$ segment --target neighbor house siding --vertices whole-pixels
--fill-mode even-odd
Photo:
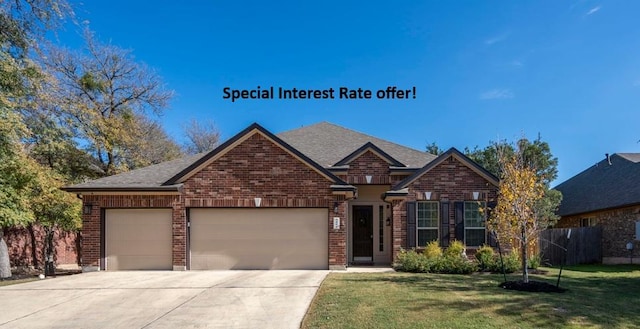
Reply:
[[[452,202],[448,208],[449,228],[449,240],[455,239],[455,223],[453,201],[467,201],[472,200],[472,192],[476,191],[481,193],[479,201],[491,202],[496,200],[498,188],[454,157],[453,155],[427,172],[408,186],[409,194],[405,200],[393,203],[394,211],[394,235],[393,244],[394,260],[401,248],[406,248],[406,203],[425,200],[424,191],[432,191],[431,201],[447,201]]]
[[[606,210],[597,211],[575,215],[563,216],[555,226],[557,228],[580,227],[582,218],[593,218],[597,220],[597,225],[602,227],[602,254],[604,263],[628,263],[630,254],[625,245],[630,241],[634,241],[633,258],[640,258],[640,241],[634,239],[640,239],[640,237],[635,237],[635,223],[640,220],[640,207],[639,205]]]

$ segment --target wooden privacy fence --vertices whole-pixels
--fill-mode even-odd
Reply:
[[[539,237],[539,245],[542,264],[560,265],[564,261],[564,265],[571,265],[595,263],[601,263],[602,259],[602,228],[597,225],[592,227],[566,228],[549,229],[542,232]],[[567,245],[567,235],[569,230],[571,230],[571,236]],[[565,254],[564,250],[565,244],[567,248],[566,257],[566,261],[564,260]]]

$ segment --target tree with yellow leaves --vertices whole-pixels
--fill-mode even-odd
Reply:
[[[522,142],[514,148],[516,152],[504,152],[498,147],[499,161],[501,172],[497,204],[491,212],[487,227],[496,232],[499,239],[503,244],[518,240],[521,251],[523,282],[528,283],[528,258],[527,251],[529,244],[536,240],[541,231],[547,228],[556,221],[557,217],[554,213],[561,200],[561,194],[554,190],[549,190],[544,178],[537,174],[537,169],[532,161],[527,160]]]

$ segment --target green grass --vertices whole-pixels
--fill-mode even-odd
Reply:
[[[640,266],[621,265],[617,266],[590,265],[564,268],[560,286],[569,289],[566,293],[529,293],[505,290],[498,287],[503,275],[489,274],[459,275],[396,273],[331,273],[323,283],[303,322],[302,328],[538,328],[640,328]],[[558,269],[544,268],[549,271],[547,275],[531,275],[532,279],[555,283]],[[508,280],[518,280],[520,275],[508,275]]]
[[[39,279],[35,277],[30,277],[28,278],[16,279],[4,280],[0,280],[0,287],[2,286],[6,286],[24,283],[37,280]]]

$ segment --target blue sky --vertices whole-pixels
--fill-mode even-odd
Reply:
[[[323,121],[327,121],[421,150],[434,141],[442,148],[484,147],[491,140],[542,136],[559,160],[558,184],[602,159],[605,153],[640,152],[640,26],[637,22],[640,5],[638,1],[438,1],[393,4],[385,0],[346,4],[341,1],[306,2],[184,1],[115,1],[74,2],[77,21],[87,20],[99,39],[133,51],[136,59],[154,68],[176,94],[170,107],[160,119],[169,133],[182,141],[181,126],[191,118],[214,120],[226,139],[256,121],[275,133]],[[258,86],[309,89],[363,88],[375,91],[393,86],[403,89],[417,88],[416,98],[401,100],[368,99],[362,100],[331,99],[317,100],[240,100],[233,102],[223,99],[223,88],[254,89]],[[82,44],[78,28],[70,24],[60,35],[59,42],[75,48]]]

